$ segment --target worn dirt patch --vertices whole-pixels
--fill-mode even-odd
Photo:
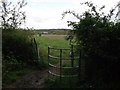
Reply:
[[[24,76],[12,84],[6,87],[2,87],[5,88],[43,88],[44,86],[45,80],[47,79],[48,75],[48,70],[39,70],[41,71],[36,71],[31,74],[27,75]]]
[[[45,86],[45,82],[48,78],[48,70],[55,72],[59,72],[60,71],[54,68],[50,67],[50,68],[37,71],[34,72],[28,75],[26,75],[19,79],[15,82],[12,84],[8,86],[2,88],[44,88]],[[58,66],[59,66],[59,62],[58,64],[55,65]]]

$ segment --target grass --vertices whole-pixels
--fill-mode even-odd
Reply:
[[[70,46],[68,41],[66,40],[65,39],[65,35],[44,35],[40,37],[37,37],[38,44],[43,47],[44,47],[47,52],[48,45],[49,46],[62,48],[69,48]]]
[[[40,48],[40,50],[41,62],[45,63],[43,64],[49,63],[47,62],[48,60],[48,46],[52,47],[61,48],[70,48],[71,46],[70,47],[69,41],[68,41],[64,38],[66,38],[66,35],[43,35],[41,36],[36,36],[36,39],[38,44]],[[69,58],[70,56],[70,50],[62,50],[62,57],[65,58]],[[60,51],[58,50],[52,50],[51,48],[50,52],[50,56],[51,55],[58,57],[60,56]],[[53,62],[51,59],[52,63],[58,63],[58,61],[57,60],[53,60]],[[68,60],[67,62],[69,62]]]
[[[70,46],[68,41],[66,40],[65,39],[65,35],[44,35],[42,36],[36,36],[36,39],[38,44],[40,48],[40,55],[42,60],[41,60],[44,64],[48,63],[47,60],[48,62],[48,57],[47,59],[48,55],[48,46],[60,48],[69,48]],[[50,54],[55,56],[59,56],[59,51],[57,50],[53,50],[55,51],[51,50]],[[59,61],[55,61],[55,59],[53,63],[57,63]],[[65,56],[65,51],[64,54]],[[42,61],[43,60],[45,61]]]
[[[40,48],[40,55],[44,64],[47,63],[48,63],[48,46],[59,48],[70,48],[69,42],[64,38],[67,36],[63,35],[44,35],[40,36],[36,36],[36,39],[38,44]],[[46,82],[46,87],[58,88],[61,87],[68,88],[72,87],[76,87],[76,82],[77,84],[78,79],[75,79],[78,77],[74,78],[64,78],[64,79],[61,83],[58,77],[55,77],[50,75],[50,76]],[[60,56],[60,50],[52,50],[51,48],[50,52],[50,56],[51,55],[58,57]],[[63,50],[62,53],[63,58],[70,57],[70,50]],[[71,61],[69,60],[65,61],[62,62],[63,66],[67,66],[67,67],[71,66]],[[70,74],[72,71],[68,69],[63,69],[62,72],[64,75]],[[59,62],[59,58],[58,60],[54,59],[50,59],[51,62],[49,63],[55,64]],[[77,63],[75,60],[74,64],[76,67],[76,64],[78,64],[78,60]],[[51,78],[55,80],[54,82],[49,79],[50,78]]]
[[[36,67],[38,66],[35,64],[34,63],[37,58],[36,58],[37,56],[34,48],[34,42],[33,44],[32,40],[34,33],[28,30],[14,29],[9,29],[7,30],[3,30],[2,35],[2,42],[3,40],[2,44],[3,48],[2,46],[2,83],[3,87],[11,84],[17,80],[18,79],[25,75],[34,71],[34,70],[31,69],[31,67],[35,66]],[[30,68],[27,68],[29,67],[30,65]]]
[[[2,80],[2,86],[5,87],[16,81],[18,79],[27,74],[29,74],[35,71],[36,69],[28,67],[25,68],[16,70],[8,71],[6,71],[6,73],[7,74],[3,75]]]
[[[59,77],[56,77],[55,81],[54,81],[49,78],[48,77],[48,81],[47,79],[45,83],[46,84],[46,88],[77,88],[79,86],[78,83],[78,79],[75,77],[69,78],[71,77],[67,78],[69,77],[65,78],[67,77],[63,78],[61,78],[61,81]]]
[[[60,48],[70,48],[69,42],[65,39],[65,35],[46,35],[42,36],[36,36],[36,39],[40,49],[39,52],[40,50],[40,67],[44,67],[42,68],[48,67],[48,46]],[[34,69],[28,68],[25,68],[21,69],[12,71],[8,71],[6,75],[3,78],[3,87],[10,84],[11,83],[15,82],[16,80],[20,78],[26,74],[28,74],[34,72]],[[56,81],[52,83],[50,82],[52,81],[48,80],[49,84],[45,85],[49,87],[50,86],[54,87],[54,85],[57,87],[61,87],[59,83],[59,81],[56,77]],[[50,54],[54,56],[59,56],[59,50],[51,50]],[[71,83],[68,83],[69,81],[68,77],[67,79],[66,77],[65,82],[61,82],[64,84],[61,84],[65,87],[68,87],[72,85],[68,85]],[[71,56],[69,54],[70,50],[65,51],[61,52],[63,53],[63,57],[67,57]],[[65,63],[64,66],[70,66],[71,63],[69,61],[65,61],[67,62],[63,62]],[[51,60],[52,62],[50,63],[55,64],[59,62],[59,60],[58,60]],[[64,70],[63,73],[65,74],[69,73],[69,70]]]

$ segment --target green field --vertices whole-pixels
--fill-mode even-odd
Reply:
[[[66,40],[66,35],[44,35],[40,36],[36,36],[36,39],[40,49],[40,56],[42,60],[45,60],[43,62],[47,63],[48,59],[48,47],[51,46],[49,47],[62,48],[70,48],[71,47],[69,43],[70,42]],[[60,55],[60,51],[58,50],[50,50],[50,55],[59,57]],[[63,50],[62,53],[63,58],[69,58],[70,56],[70,50]],[[59,61],[55,61],[54,59],[53,63],[55,63]]]
[[[65,39],[66,37],[66,35],[43,35],[40,37],[36,37],[39,45],[45,48],[46,50],[48,46],[56,47],[63,48],[69,48],[70,47],[69,42]]]
[[[36,39],[40,49],[40,56],[42,60],[45,60],[43,61],[45,65],[46,62],[47,64],[48,57],[47,59],[48,51],[48,47],[51,46],[49,47],[63,48],[70,48],[69,42],[65,39],[66,37],[66,35],[43,35],[41,36],[36,36]],[[58,56],[59,55],[59,51],[51,51],[51,54],[55,56]],[[66,57],[66,53],[68,52],[63,52]],[[56,63],[55,61],[54,63]]]
[[[40,65],[48,65],[48,46],[52,47],[61,48],[70,48],[71,46],[69,45],[69,41],[68,41],[64,38],[66,38],[66,35],[43,35],[41,36],[36,36],[36,39],[40,49],[40,55],[42,64]],[[50,53],[50,55],[54,56],[59,57],[60,53],[60,50],[51,50]],[[66,57],[68,57],[69,59],[70,55],[70,50],[63,50],[62,53],[63,58]],[[62,83],[63,87],[67,87],[71,86],[69,82],[69,81],[72,82],[68,79],[70,78],[64,78],[65,82]],[[71,60],[66,60],[62,61],[63,63],[62,62],[63,67],[64,67],[68,66],[67,67],[71,66]],[[62,75],[69,75],[71,70],[74,71],[71,69],[72,70],[68,69],[63,69],[62,73],[64,74]],[[50,59],[50,63],[55,64],[59,63],[59,59],[55,60],[57,59]],[[52,87],[50,86],[54,87],[54,82],[52,82],[48,80],[47,83],[48,83],[47,86],[50,87],[48,86]],[[55,81],[56,85],[55,83],[55,88],[57,84],[57,87],[59,87],[59,82],[56,83]],[[77,64],[78,66],[78,60],[77,62],[75,61],[74,60],[74,65]],[[74,83],[76,81],[75,79]],[[53,76],[52,78],[54,78]],[[51,82],[51,86],[50,84]],[[57,81],[57,78],[56,79]]]
[[[40,56],[42,59],[42,61],[43,59],[45,63],[48,59],[47,56],[48,58],[47,54],[48,56],[48,47],[51,46],[49,47],[60,48],[70,48],[71,47],[69,43],[70,42],[65,39],[66,37],[66,35],[43,35],[41,36],[36,36],[36,39],[40,49]],[[70,57],[70,50],[63,50],[62,52],[62,56],[66,58],[69,57]],[[60,51],[58,50],[51,50],[50,55],[51,55],[59,57],[60,53]]]

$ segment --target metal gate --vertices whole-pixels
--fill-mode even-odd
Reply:
[[[71,48],[60,48],[48,47],[48,62],[49,68],[48,73],[53,76],[59,77],[61,81],[61,78],[68,77],[76,77],[80,78],[80,67],[81,55],[81,51],[79,50],[77,50],[77,56],[75,56],[76,53],[74,47],[73,49],[73,45],[72,44]],[[54,64],[51,62],[53,59],[53,62],[56,61],[58,62],[58,64]],[[64,74],[68,71],[72,71],[70,73],[66,74]],[[65,65],[64,62],[67,61],[67,62]],[[56,54],[58,55],[55,55]],[[67,64],[69,65],[66,65]]]

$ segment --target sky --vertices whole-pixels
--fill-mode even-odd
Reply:
[[[24,0],[28,3],[24,8],[23,6],[23,11],[27,12],[26,13],[26,24],[21,27],[25,27],[37,29],[55,29],[60,28],[58,29],[65,28],[70,28],[72,27],[68,27],[67,22],[68,21],[77,21],[77,20],[74,16],[70,15],[66,15],[64,19],[62,19],[62,13],[65,11],[69,10],[73,11],[73,9],[76,13],[81,14],[86,10],[88,9],[85,5],[81,6],[80,3],[88,1],[92,1],[93,3],[99,7],[103,5],[106,5],[105,13],[106,11],[106,13],[120,1],[120,0]],[[7,0],[9,3],[10,1],[14,4],[19,1],[21,0]],[[3,0],[0,0],[1,1]]]

